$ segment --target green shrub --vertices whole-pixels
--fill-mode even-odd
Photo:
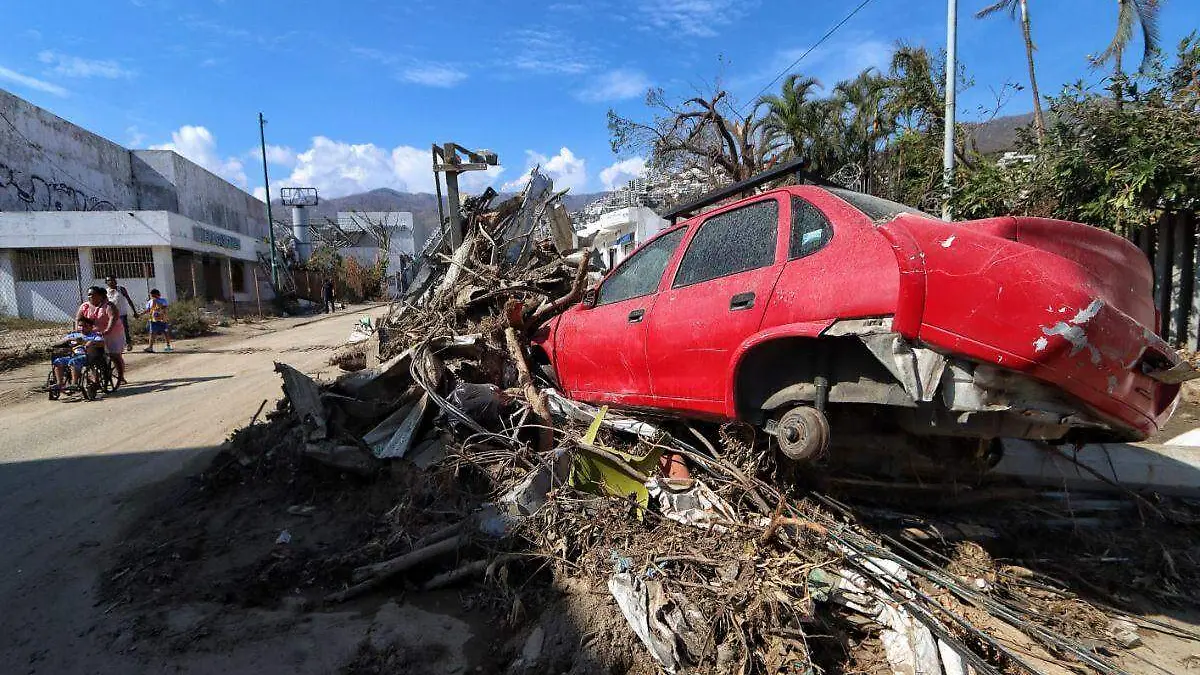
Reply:
[[[202,311],[203,303],[194,299],[178,301],[169,305],[168,310],[169,322],[173,337],[180,338],[187,338],[200,336],[211,332],[213,326]],[[130,317],[130,331],[136,337],[144,337],[147,333],[147,326],[150,314],[143,312],[139,318]]]

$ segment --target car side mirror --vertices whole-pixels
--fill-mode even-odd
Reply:
[[[592,308],[596,306],[598,299],[598,288],[590,288],[583,293],[582,304],[585,308]]]

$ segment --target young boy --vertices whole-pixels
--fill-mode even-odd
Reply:
[[[172,352],[171,338],[168,314],[167,310],[168,302],[162,298],[159,289],[152,289],[144,311],[150,314],[150,320],[148,324],[149,346],[143,351],[153,353],[156,335],[162,335],[166,343],[165,352]]]
[[[104,342],[104,337],[95,332],[94,322],[90,318],[82,317],[77,322],[77,331],[68,334],[58,346],[71,348],[71,356],[56,357],[52,361],[53,368],[58,390],[64,390],[68,383],[75,386],[83,386],[81,371],[87,360],[89,349],[98,349]]]

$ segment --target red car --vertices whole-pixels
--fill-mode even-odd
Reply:
[[[548,364],[564,393],[578,400],[713,420],[741,420],[768,426],[788,455],[802,459],[825,448],[832,428],[837,435],[894,430],[905,435],[967,439],[1023,438],[1051,441],[1139,440],[1161,428],[1175,409],[1180,382],[1196,375],[1157,334],[1150,265],[1138,248],[1118,236],[1083,224],[1038,218],[1010,217],[950,223],[895,203],[842,189],[804,185],[781,188],[733,203],[673,225],[640,246],[577,305],[537,332],[534,354]]]

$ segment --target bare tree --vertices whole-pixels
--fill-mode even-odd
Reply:
[[[748,118],[744,118],[730,105],[727,92],[720,90],[707,97],[699,96],[688,99],[678,106],[668,102],[662,89],[652,89],[647,93],[646,104],[656,112],[651,122],[641,122],[620,116],[611,110],[607,114],[613,152],[618,153],[633,151],[647,155],[656,166],[676,170],[702,168],[714,178],[740,182],[761,171],[768,159],[779,148],[763,134],[764,119],[757,116],[757,105]]]

